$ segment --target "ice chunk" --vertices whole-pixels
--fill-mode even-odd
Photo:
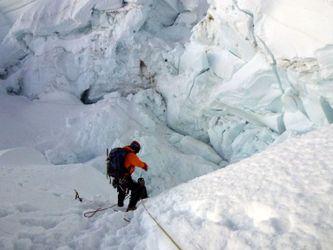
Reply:
[[[205,159],[209,161],[216,163],[214,164],[219,164],[222,160],[220,156],[211,148],[206,144],[191,137],[187,136],[184,136],[179,143],[180,145],[179,144],[181,151],[182,151],[188,154],[199,155]]]

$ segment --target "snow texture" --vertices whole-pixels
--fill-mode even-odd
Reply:
[[[333,159],[333,127],[329,126],[301,137],[290,139],[278,145],[271,147],[264,152],[215,172],[180,185],[144,202],[145,207],[183,249],[331,249],[333,242],[333,209],[333,171],[331,163]],[[5,202],[0,203],[0,247],[4,249],[175,249],[174,245],[157,226],[140,204],[130,223],[123,221],[123,211],[116,212],[111,209],[101,212],[89,219],[83,217],[83,212],[100,207],[111,206],[116,199],[116,193],[106,181],[102,174],[88,164],[53,166],[37,151],[27,148],[17,148],[0,151],[0,199]],[[82,203],[74,199],[74,187],[84,199]]]
[[[166,189],[217,169],[227,164],[211,147],[195,139],[184,136],[169,129],[163,122],[165,118],[165,109],[161,97],[155,92],[151,90],[144,90],[136,95],[125,98],[118,95],[110,95],[100,102],[90,105],[83,105],[72,96],[65,93],[49,94],[38,100],[32,101],[26,98],[17,96],[2,96],[0,100],[0,118],[1,122],[0,139],[0,150],[15,147],[33,147],[43,153],[49,161],[55,164],[67,164],[81,162],[86,162],[105,175],[105,149],[127,145],[134,139],[138,140],[142,145],[142,150],[139,155],[150,167],[149,174],[143,173],[147,183],[154,195]]]
[[[0,249],[170,249],[174,247],[141,208],[135,212],[129,226],[122,218],[122,212],[107,211],[90,220],[83,218],[82,213],[91,208],[113,204],[117,195],[105,178],[105,149],[125,145],[134,140],[139,140],[143,147],[139,155],[149,166],[148,172],[136,171],[134,178],[144,176],[151,199],[144,203],[184,249],[332,249],[332,154],[333,90],[333,0],[279,0],[79,0],[0,0],[0,201]],[[86,202],[73,201],[73,188],[80,190]],[[303,137],[299,135],[322,128]],[[212,174],[193,179],[217,170]]]
[[[333,170],[332,166],[333,154],[333,127],[329,126],[301,137],[290,139],[283,143],[269,148],[264,152],[212,173],[183,184],[147,201],[145,205],[150,212],[168,232],[182,249],[331,249],[333,244]],[[140,231],[140,235],[133,242],[129,242],[129,248],[146,249],[171,249],[172,244],[147,215],[144,209],[140,208],[131,224],[124,231],[129,238],[132,231]]]

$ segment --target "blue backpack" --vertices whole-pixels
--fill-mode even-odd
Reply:
[[[109,154],[107,149],[107,175],[110,179],[112,177],[116,178],[120,178],[122,177],[129,172],[124,166],[125,158],[126,156],[130,151],[124,148],[113,148]]]

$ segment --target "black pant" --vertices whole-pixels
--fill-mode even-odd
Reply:
[[[119,178],[118,183],[117,189],[118,193],[118,206],[123,206],[124,204],[124,200],[130,189],[131,191],[130,201],[128,207],[130,209],[135,209],[137,203],[140,199],[144,199],[148,197],[147,195],[147,191],[145,185],[142,185],[132,179],[131,176],[124,176],[126,177]]]

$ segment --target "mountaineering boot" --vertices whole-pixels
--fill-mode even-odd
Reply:
[[[120,207],[118,206],[113,209],[115,212],[126,212],[126,208],[124,207]]]
[[[127,212],[136,210],[138,208],[135,206],[133,207],[128,207],[126,211]]]

